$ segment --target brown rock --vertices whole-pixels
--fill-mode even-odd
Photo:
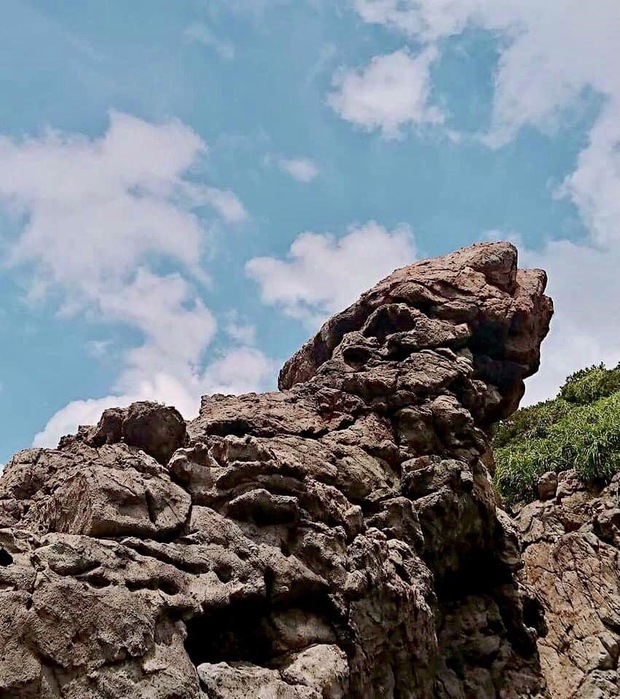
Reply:
[[[185,423],[179,412],[173,408],[147,402],[137,402],[128,407],[123,423],[123,439],[129,445],[138,447],[157,460],[160,464],[166,464],[174,452],[184,444],[186,433]]]
[[[119,408],[112,408],[104,411],[98,423],[93,429],[89,431],[88,442],[93,446],[98,447],[107,444],[113,444],[122,441],[123,435],[123,423],[126,417],[127,411]]]
[[[535,641],[540,624],[530,592],[515,578],[522,563],[516,534],[497,506],[483,459],[488,460],[487,427],[516,408],[525,378],[535,371],[551,314],[542,271],[518,272],[516,250],[507,243],[477,245],[436,260],[423,261],[396,271],[327,323],[282,369],[279,393],[204,397],[199,417],[186,426],[176,410],[147,402],[105,412],[99,424],[62,440],[57,450],[28,450],[13,457],[0,483],[0,568],[0,697],[129,698],[174,699],[272,697],[307,699],[470,699],[548,698]],[[594,688],[609,683],[617,652],[612,630],[604,637],[590,624],[575,654],[590,658],[588,680]],[[599,606],[608,630],[620,625],[620,611],[612,587]],[[611,514],[596,521],[607,540],[615,540],[618,518]],[[577,507],[578,491],[566,491],[564,499]]]
[[[122,442],[140,449],[165,466],[173,453],[184,445],[186,438],[186,425],[181,415],[175,408],[148,401],[134,403],[125,409],[113,408],[104,411],[98,424],[92,428],[83,428],[81,434],[85,442],[94,447]],[[65,446],[71,446],[70,437]],[[61,441],[61,446],[65,443]]]
[[[620,551],[618,493],[618,477],[606,488],[587,488],[572,470],[559,474],[556,499],[544,502],[536,501],[523,508],[517,517],[517,523],[522,532],[525,549],[522,578],[531,588],[544,612],[547,633],[538,640],[541,663],[553,699],[597,698],[604,699],[620,696],[620,674],[618,668],[620,653]]]
[[[542,501],[548,500],[554,498],[556,495],[558,483],[558,477],[557,473],[553,471],[550,471],[543,474],[539,479],[537,484],[537,488],[539,499]]]

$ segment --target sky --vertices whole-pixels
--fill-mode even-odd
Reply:
[[[546,268],[556,311],[539,374],[527,381],[526,403],[553,397],[567,374],[588,364],[620,361],[620,70],[620,3],[616,0],[174,0],[3,0],[0,29],[0,463],[29,445],[51,446],[80,424],[94,424],[104,408],[147,398],[176,406],[187,419],[196,415],[201,394],[272,390],[280,366],[325,320],[395,268],[481,240],[508,239],[519,245],[521,265]]]

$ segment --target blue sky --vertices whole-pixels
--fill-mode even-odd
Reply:
[[[0,310],[0,462],[33,443],[51,445],[78,424],[94,422],[103,408],[146,397],[174,404],[191,418],[203,393],[262,390],[274,387],[278,366],[329,316],[395,267],[486,238],[510,238],[520,245],[522,263],[547,268],[557,311],[540,374],[529,382],[527,401],[553,396],[565,374],[588,363],[620,360],[620,325],[618,321],[620,238],[620,78],[616,66],[620,41],[620,6],[616,0],[553,0],[270,0],[57,0],[5,0],[0,31]]]

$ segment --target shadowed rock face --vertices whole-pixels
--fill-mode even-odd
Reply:
[[[173,409],[146,403],[105,413],[99,425],[62,440],[58,450],[30,449],[15,455],[0,480],[0,633],[0,697],[239,699],[250,697],[325,699],[443,699],[548,697],[536,647],[540,610],[515,579],[521,563],[518,541],[507,516],[497,509],[487,470],[487,427],[516,408],[523,391],[523,379],[535,372],[552,311],[541,271],[517,271],[516,250],[507,243],[478,245],[400,269],[331,320],[282,368],[279,393],[204,397],[199,416],[185,426]]]

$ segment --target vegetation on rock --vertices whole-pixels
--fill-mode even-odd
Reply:
[[[577,371],[566,379],[556,398],[520,410],[496,427],[493,442],[495,452],[496,468],[494,477],[496,488],[507,504],[536,499],[536,485],[540,476],[547,471],[562,471],[573,468],[584,482],[606,481],[620,469],[620,364],[611,370],[601,364]]]

